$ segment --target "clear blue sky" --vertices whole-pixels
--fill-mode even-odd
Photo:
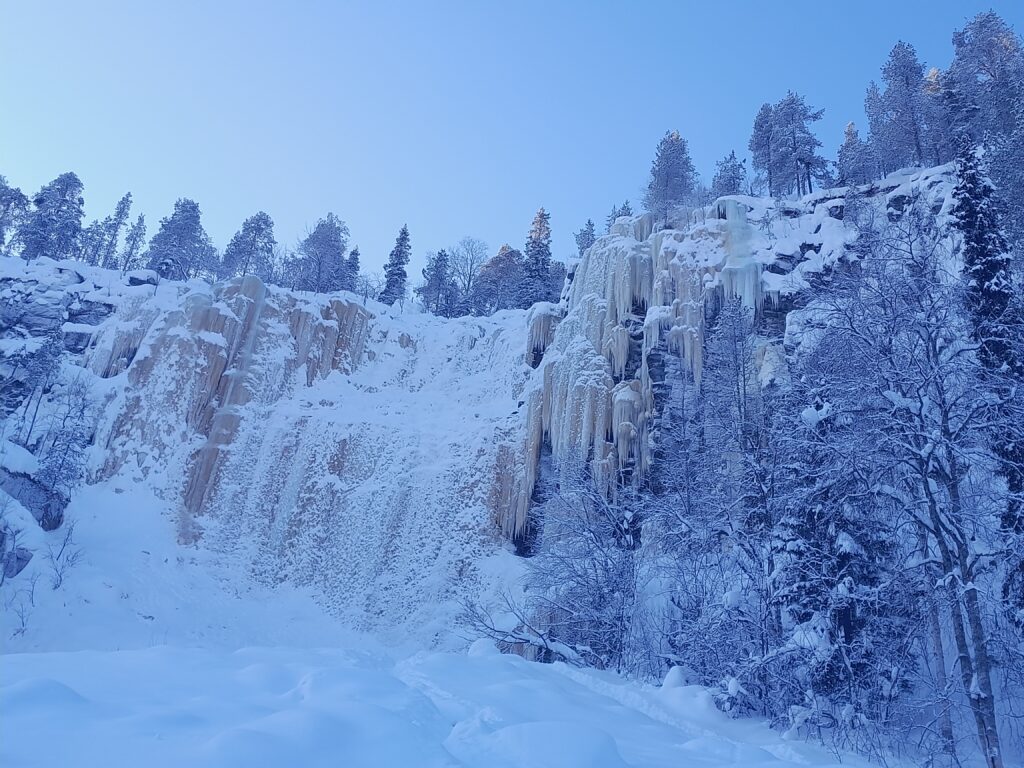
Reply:
[[[329,210],[346,219],[368,269],[381,266],[402,223],[409,223],[417,268],[424,254],[471,234],[487,241],[494,252],[503,241],[521,247],[534,212],[541,204],[551,212],[556,258],[574,253],[572,234],[589,216],[600,223],[613,204],[640,196],[657,141],[666,129],[677,128],[688,138],[696,166],[709,179],[717,159],[732,149],[744,152],[757,106],[794,88],[827,112],[817,129],[828,153],[834,153],[847,120],[863,121],[863,92],[898,38],[912,42],[927,65],[948,65],[953,31],[979,10],[994,8],[1020,32],[1024,27],[1024,2],[959,0],[654,2],[433,2],[247,1],[104,2],[0,0],[0,173],[30,194],[64,170],[75,170],[85,183],[88,217],[103,217],[129,189],[153,231],[178,196],[198,200],[208,230],[221,249],[246,216],[263,208],[275,219],[279,241],[292,243]]]

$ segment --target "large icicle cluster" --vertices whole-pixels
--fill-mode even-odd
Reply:
[[[542,446],[549,445],[556,466],[563,472],[585,466],[598,485],[611,495],[623,478],[641,478],[650,470],[652,447],[648,431],[655,404],[648,361],[649,353],[664,340],[669,348],[685,357],[696,376],[700,375],[705,302],[711,290],[739,297],[751,308],[761,304],[761,265],[752,258],[746,208],[735,199],[725,199],[708,212],[703,223],[689,230],[653,230],[650,216],[619,219],[609,235],[597,240],[573,272],[562,318],[552,336],[550,307],[535,308],[530,328],[530,353],[545,349],[528,399],[526,448],[528,469],[502,527],[514,536],[523,532]]]
[[[838,263],[854,233],[844,222],[844,209],[851,199],[848,188],[824,190],[791,202],[737,195],[721,198],[709,207],[690,212],[678,229],[658,229],[650,215],[621,218],[590,248],[573,271],[559,310],[564,316],[555,323],[550,305],[536,308],[531,316],[529,359],[536,370],[526,402],[525,467],[501,522],[507,534],[516,538],[524,532],[543,450],[549,447],[554,468],[562,475],[580,466],[611,496],[619,483],[640,481],[649,471],[653,455],[650,428],[656,405],[649,361],[655,349],[679,355],[698,381],[702,372],[706,308],[733,296],[760,315],[777,314],[775,333],[781,337],[791,299]],[[950,166],[943,166],[921,171],[903,172],[856,191],[855,198],[868,201],[873,210],[891,217],[899,213],[913,195],[923,194],[936,216],[949,207]],[[777,340],[759,348],[758,355],[768,368],[776,367],[782,349]]]

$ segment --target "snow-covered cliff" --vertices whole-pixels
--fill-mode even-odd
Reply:
[[[63,379],[86,378],[99,412],[88,480],[116,489],[149,488],[172,510],[179,541],[208,551],[260,582],[308,585],[321,603],[356,627],[401,635],[412,628],[426,640],[450,626],[459,600],[496,582],[487,569],[507,569],[511,556],[496,527],[510,435],[518,428],[517,404],[529,370],[523,359],[526,329],[521,311],[488,318],[445,321],[426,315],[397,315],[375,302],[365,307],[352,295],[316,296],[269,288],[253,277],[213,286],[203,283],[149,285],[145,274],[126,277],[74,263],[0,261],[5,352],[39,345],[51,328],[62,326],[65,349]]]
[[[220,284],[156,282],[146,273],[123,275],[71,262],[0,260],[0,349],[6,361],[0,478],[11,495],[5,514],[24,550],[10,569],[13,575],[45,542],[35,523],[55,502],[32,486],[33,457],[7,439],[24,438],[26,411],[13,356],[38,349],[54,328],[63,331],[60,380],[44,398],[41,421],[55,418],[72,382],[84,383],[96,408],[87,481],[111,494],[148,494],[155,506],[139,501],[138,514],[170,517],[179,545],[202,552],[239,583],[299,585],[350,626],[400,640],[413,635],[431,643],[451,630],[461,600],[498,590],[517,570],[512,544],[525,534],[542,475],[554,481],[582,464],[608,493],[648,475],[656,458],[658,412],[669,358],[700,375],[705,317],[722,298],[736,296],[759,314],[761,374],[769,379],[784,358],[800,292],[841,263],[852,232],[843,219],[847,190],[829,190],[792,202],[737,196],[693,212],[671,229],[656,228],[650,217],[622,218],[571,269],[561,302],[489,317],[448,320],[363,303],[350,294],[318,295],[289,292],[247,277]],[[878,213],[902,210],[912,192],[924,195],[936,216],[949,208],[949,169],[944,167],[885,180],[859,195]]]

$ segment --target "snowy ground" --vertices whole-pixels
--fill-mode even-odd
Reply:
[[[689,687],[650,688],[625,683],[613,676],[556,665],[541,665],[497,653],[480,642],[466,654],[423,653],[398,661],[379,652],[271,647],[231,651],[163,646],[131,651],[18,654],[0,657],[0,764],[7,766],[246,766],[443,766],[597,768],[624,766],[766,766],[838,764],[833,757],[802,743],[789,743],[758,723],[731,721],[716,711],[703,690]]]
[[[414,646],[385,648],[372,638],[352,632],[328,614],[307,593],[286,584],[273,590],[251,585],[205,550],[175,543],[173,516],[146,488],[107,484],[86,488],[69,509],[82,555],[59,589],[51,589],[45,547],[58,541],[62,531],[40,534],[36,587],[23,632],[12,608],[0,613],[0,767],[119,766],[349,766],[484,766],[488,768],[831,765],[834,757],[800,741],[789,742],[759,722],[731,720],[716,710],[703,689],[676,686],[652,687],[626,682],[611,674],[534,663],[499,653],[480,640],[466,653],[416,653]]]

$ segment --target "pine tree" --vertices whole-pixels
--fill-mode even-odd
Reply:
[[[326,217],[320,219],[315,226],[299,244],[296,255],[292,262],[292,280],[295,288],[316,293],[325,293],[344,289],[346,277],[346,253],[349,231],[345,223],[332,213],[328,213]]]
[[[45,186],[34,196],[32,209],[26,216],[19,233],[24,259],[30,260],[45,256],[55,259],[74,258],[79,252],[79,243],[82,231],[81,223],[84,213],[83,184],[73,172],[66,172]]]
[[[924,161],[924,125],[925,69],[918,59],[916,51],[910,44],[900,41],[893,48],[882,70],[884,92],[872,83],[865,101],[865,107],[869,120],[872,147],[885,172],[913,165],[921,165]]]
[[[843,145],[839,149],[837,165],[839,185],[861,185],[871,181],[874,175],[873,170],[874,166],[871,149],[867,142],[861,140],[854,123],[850,122],[846,127]]]
[[[958,130],[970,127],[970,135],[977,141],[990,142],[1013,132],[1016,121],[1015,110],[1024,98],[1024,44],[1009,25],[994,11],[978,13],[964,28],[953,34],[954,57],[947,74],[946,83],[952,101],[960,106],[961,111],[969,116],[954,127]]]
[[[127,222],[130,212],[132,201],[131,193],[127,192],[118,202],[113,216],[105,220],[104,231],[104,240],[102,252],[99,258],[99,264],[105,268],[114,268],[116,259],[117,248],[121,231]]]
[[[10,186],[4,176],[0,175],[0,255],[11,248],[11,236],[20,225],[28,209],[28,199],[19,188]]]
[[[821,119],[824,110],[815,110],[808,106],[802,96],[789,90],[783,99],[772,107],[773,128],[771,134],[771,148],[772,176],[777,186],[776,192],[806,194],[813,191],[812,178],[822,179],[827,178],[827,164],[817,151],[821,144],[813,134],[809,124]]]
[[[273,263],[273,257],[277,243],[273,231],[274,223],[270,216],[261,210],[244,221],[241,230],[235,233],[224,252],[222,263],[222,275],[226,277],[254,275],[265,281],[270,279]]]
[[[411,256],[411,248],[410,237],[407,225],[403,225],[385,267],[385,284],[379,298],[382,303],[392,305],[405,300],[407,291],[407,278],[406,267],[409,263]]]
[[[686,140],[676,131],[669,131],[660,141],[656,151],[656,156],[652,164],[651,176],[644,199],[644,203],[648,210],[660,219],[665,220],[674,209],[691,201],[696,187],[696,172],[690,157]]]
[[[86,263],[94,266],[99,265],[102,253],[105,249],[106,239],[106,232],[113,222],[110,216],[102,221],[94,220],[87,226],[82,229],[79,239],[79,249],[78,258]]]
[[[575,240],[577,245],[579,257],[582,258],[587,249],[591,247],[595,241],[595,223],[589,218],[584,227],[575,234]]]
[[[150,242],[148,252],[148,266],[163,278],[174,280],[187,280],[205,273],[214,273],[216,269],[216,252],[201,222],[201,212],[198,204],[191,200],[182,198],[176,201],[173,213],[161,220],[159,229]]]
[[[775,166],[773,155],[775,124],[774,107],[770,104],[765,102],[760,108],[755,118],[751,136],[748,146],[752,156],[753,168],[764,174],[768,190],[768,194],[773,196],[779,193],[776,181],[773,171]]]
[[[746,171],[745,162],[740,160],[736,156],[735,151],[731,151],[729,155],[716,163],[716,173],[713,179],[710,191],[710,195],[714,200],[723,196],[741,194],[746,177]]]
[[[120,268],[123,273],[138,267],[141,259],[141,255],[145,244],[146,232],[146,227],[144,214],[139,214],[138,218],[128,231],[120,258]]]
[[[537,301],[548,301],[552,299],[551,282],[551,241],[550,214],[542,207],[538,211],[533,220],[524,251],[525,258],[523,290],[520,305],[526,309]]]

